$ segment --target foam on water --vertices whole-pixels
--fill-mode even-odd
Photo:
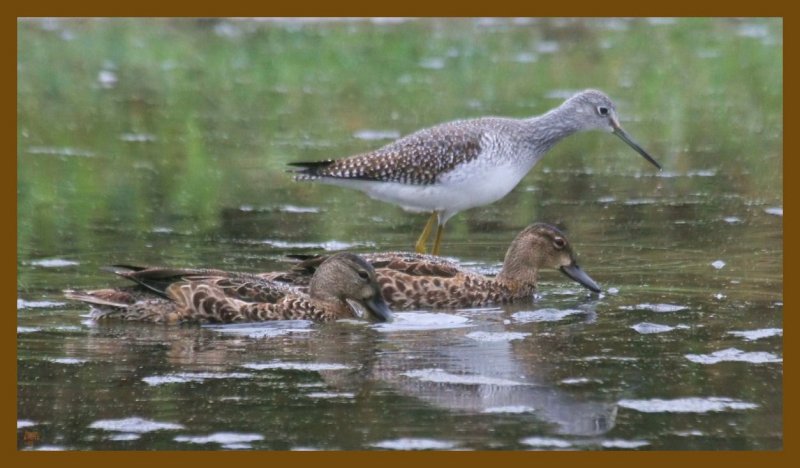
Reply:
[[[118,433],[120,434],[115,434],[110,437],[109,436],[109,440],[116,441],[128,441],[137,440],[141,438],[141,434],[129,433]]]
[[[511,316],[515,321],[523,323],[540,322],[559,321],[572,315],[581,314],[585,312],[578,309],[567,309],[563,310],[551,308],[546,308],[533,311],[524,311],[515,313]]]
[[[529,385],[529,384],[506,379],[488,377],[480,375],[458,374],[449,373],[441,369],[420,369],[407,372],[400,374],[402,375],[424,381],[440,383],[446,383],[468,385],[485,385],[508,386]]]
[[[253,434],[229,432],[219,432],[203,436],[195,436],[181,435],[174,438],[175,441],[197,444],[207,444],[212,443],[221,444],[224,449],[251,449],[250,442],[254,442],[264,440],[264,436],[257,434]]]
[[[51,308],[64,306],[66,304],[64,302],[50,301],[27,301],[23,299],[17,298],[17,309],[36,308]]]
[[[373,447],[391,450],[447,450],[456,447],[456,443],[449,441],[444,441],[432,439],[418,438],[398,438],[400,439],[385,440],[372,444]]]
[[[354,398],[356,394],[348,392],[313,392],[305,395],[310,398],[330,399],[333,398]]]
[[[521,340],[530,335],[532,333],[512,332],[491,332],[475,331],[467,334],[466,337],[480,342],[508,342],[516,340]]]
[[[497,414],[516,414],[531,413],[535,411],[535,408],[529,406],[521,405],[512,405],[508,406],[502,406],[490,407],[483,409],[482,413]]]
[[[523,444],[535,447],[563,448],[567,448],[572,447],[572,443],[566,440],[562,439],[546,437],[528,437],[519,441]]]
[[[647,322],[643,322],[629,327],[641,334],[648,334],[663,333],[671,331],[675,329],[675,327]]]
[[[47,360],[54,363],[70,365],[82,364],[88,362],[88,359],[74,358],[49,358],[45,360]]]
[[[741,331],[732,331],[728,332],[728,334],[744,338],[751,341],[774,336],[782,336],[783,330],[778,328],[768,328],[764,329],[760,329]]]
[[[159,376],[153,376],[145,377],[141,380],[152,386],[174,383],[202,382],[211,379],[247,378],[252,377],[252,374],[246,373],[221,373],[203,372],[193,373],[186,372],[182,373],[176,373]]]
[[[245,336],[256,339],[277,337],[298,334],[305,334],[313,331],[313,322],[306,320],[283,320],[276,321],[234,324],[216,325],[204,325],[204,327],[222,333]]]
[[[633,449],[649,445],[650,443],[646,441],[642,440],[630,440],[614,439],[612,440],[606,440],[601,443],[602,447],[607,448]]]
[[[79,262],[57,258],[50,259],[44,259],[34,260],[30,262],[30,265],[39,266],[47,268],[55,268],[73,266],[79,265]]]
[[[394,312],[394,320],[390,322],[371,325],[374,328],[383,332],[408,331],[416,331],[446,329],[460,328],[472,326],[468,318],[444,313]]]
[[[322,249],[328,251],[333,251],[348,250],[357,247],[374,247],[374,242],[360,242],[348,243],[335,240],[331,240],[326,242],[312,243],[314,242],[291,242],[279,240],[266,239],[259,242],[276,248],[285,249],[293,248],[296,249]]]
[[[186,428],[181,424],[148,420],[138,417],[129,417],[131,418],[119,419],[98,420],[92,423],[89,427],[94,429],[98,429],[115,432],[130,433],[144,433],[162,430],[177,430]]]
[[[734,348],[728,348],[709,354],[687,354],[686,358],[693,362],[703,364],[714,364],[726,361],[746,362],[755,364],[762,363],[781,363],[783,359],[769,352],[747,352]]]
[[[689,309],[689,307],[675,304],[663,304],[643,303],[638,305],[630,306],[621,306],[620,309],[625,310],[648,310],[659,313],[668,313],[680,311]]]
[[[272,361],[274,362],[260,363],[250,363],[244,364],[240,367],[256,370],[274,369],[287,370],[312,371],[324,371],[349,369],[353,367],[351,366],[335,363],[318,363],[292,362]]]
[[[641,400],[623,399],[618,402],[618,406],[641,412],[650,413],[696,413],[719,412],[730,410],[740,410],[758,408],[756,404],[728,398],[714,397],[689,397],[668,400],[664,399],[655,399]]]

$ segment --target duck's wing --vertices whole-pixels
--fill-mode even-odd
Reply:
[[[372,265],[380,276],[385,272],[381,270],[391,270],[417,277],[444,278],[452,278],[459,275],[469,275],[473,273],[454,262],[437,256],[406,252],[381,252],[360,254],[361,257]],[[330,256],[327,255],[290,255],[294,259],[300,261],[287,271],[260,273],[259,277],[282,283],[303,287],[308,285],[311,277],[319,266],[323,262]]]
[[[227,278],[208,278],[210,279],[187,282],[175,283],[167,288],[167,293],[176,303],[184,318],[202,322],[225,323],[282,320],[299,320],[328,321],[337,318],[334,313],[303,294],[296,294],[287,289],[279,290],[282,294],[273,301],[260,301],[256,302],[241,300],[247,294],[231,294]],[[256,296],[268,293],[259,285],[255,285]]]

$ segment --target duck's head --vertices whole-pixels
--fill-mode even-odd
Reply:
[[[392,314],[381,293],[374,268],[360,257],[350,253],[338,253],[330,257],[319,265],[310,282],[309,293],[312,298],[346,303],[351,308],[353,303],[367,312],[371,319],[378,321],[392,321]]]
[[[508,250],[504,263],[503,272],[507,277],[513,275],[521,280],[535,284],[537,277],[538,270],[545,268],[557,269],[570,278],[593,292],[601,292],[600,288],[578,265],[572,248],[567,238],[560,230],[553,226],[545,223],[536,223],[529,226],[517,235]]]

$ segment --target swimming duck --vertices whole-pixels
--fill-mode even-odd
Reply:
[[[578,266],[571,246],[565,235],[554,226],[543,223],[536,223],[527,227],[516,236],[507,251],[501,271],[494,277],[488,277],[462,267],[458,264],[436,256],[404,252],[394,252],[363,254],[364,259],[375,267],[383,296],[393,309],[434,308],[438,309],[476,307],[493,304],[502,304],[530,298],[535,291],[540,268],[554,268],[593,292],[600,292],[599,286]],[[311,276],[327,257],[319,256],[305,259],[286,272],[262,273],[260,277],[301,287],[307,284]]]
[[[67,298],[92,304],[94,310],[91,316],[97,320],[118,316],[122,319],[161,323],[196,322],[224,323],[275,320],[296,320],[303,319],[323,322],[356,317],[356,311],[365,310],[373,320],[391,321],[391,312],[381,295],[374,268],[360,257],[349,253],[339,253],[322,261],[308,282],[307,294],[296,288],[251,274],[227,272],[220,270],[149,268],[122,266],[113,267],[112,271],[125,278],[136,282],[138,286],[82,292],[64,291]]]

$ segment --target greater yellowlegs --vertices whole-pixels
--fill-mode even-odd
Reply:
[[[525,228],[515,237],[507,251],[502,268],[496,277],[488,277],[437,256],[399,252],[369,253],[361,256],[376,269],[383,296],[392,308],[400,309],[477,307],[492,304],[510,303],[531,298],[536,288],[540,269],[548,268],[556,269],[593,292],[600,292],[599,286],[578,266],[571,245],[563,233],[555,227],[544,223],[535,223]],[[263,273],[258,276],[302,288],[306,287],[315,270],[329,257],[319,256],[305,259],[286,272]]]
[[[612,132],[659,169],[660,165],[621,128],[614,103],[602,91],[585,90],[568,99],[558,107],[540,116],[524,119],[489,117],[455,121],[420,130],[374,151],[335,160],[289,163],[295,167],[295,180],[312,180],[361,190],[372,198],[396,204],[411,212],[431,212],[430,218],[414,247],[423,254],[435,221],[438,225],[432,253],[438,256],[445,223],[457,212],[497,201],[511,191],[550,148],[563,138],[580,131],[601,130]]]
[[[98,319],[117,317],[129,320],[164,323],[193,322],[242,322],[286,319],[324,321],[355,317],[365,310],[371,318],[378,321],[392,320],[391,312],[381,294],[374,268],[357,255],[340,252],[323,262],[311,278],[307,295],[292,287],[254,275],[243,273],[228,273],[224,271],[158,268],[117,267],[115,271],[121,276],[136,282],[138,286],[82,292],[65,291],[65,297],[91,304],[94,309],[92,317]]]

